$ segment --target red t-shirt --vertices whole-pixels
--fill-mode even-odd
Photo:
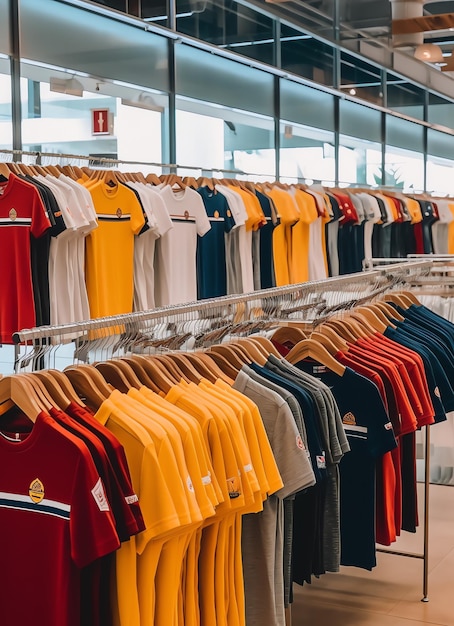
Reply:
[[[0,436],[0,527],[2,531],[2,582],[0,588],[1,626],[31,625],[36,626],[80,626],[80,572],[82,568],[117,549],[120,544],[111,510],[102,483],[86,446],[80,439],[65,431],[48,415],[41,412],[34,425],[13,410],[2,416],[2,432]]]
[[[8,180],[0,183],[0,339],[1,343],[12,343],[12,334],[19,330],[36,326],[36,320],[32,280],[30,245],[30,234],[39,239],[51,225],[45,208],[38,191],[34,186],[11,173]]]

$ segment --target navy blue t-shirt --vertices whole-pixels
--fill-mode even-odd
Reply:
[[[202,198],[211,228],[203,237],[197,237],[197,279],[198,299],[204,299],[227,295],[227,277],[226,266],[225,235],[236,225],[225,196],[207,187],[202,187],[196,190]]]
[[[392,426],[379,391],[376,385],[366,378],[347,367],[342,377],[317,364],[316,370],[312,361],[302,361],[295,366],[317,377],[330,388],[339,408],[350,447],[352,451],[343,457],[340,464],[341,540],[341,564],[359,567],[370,570],[376,565],[375,518],[375,475],[376,459],[397,446]]]

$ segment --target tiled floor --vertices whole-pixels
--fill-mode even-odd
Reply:
[[[379,553],[377,567],[371,572],[349,567],[342,568],[339,574],[327,574],[303,588],[296,586],[294,603],[292,607],[292,626],[417,626],[422,624],[444,626],[454,626],[454,488],[449,486],[430,485],[429,603],[421,603],[423,567],[422,560]],[[407,552],[422,553],[423,533],[421,527],[415,535],[405,533],[391,548]],[[423,498],[421,488],[419,500],[421,506]]]

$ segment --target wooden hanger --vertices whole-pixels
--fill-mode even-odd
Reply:
[[[282,356],[272,342],[268,338],[261,335],[256,335],[249,337],[250,340],[258,343],[264,348],[268,355],[272,354],[281,360]]]
[[[402,297],[403,295],[404,299],[408,299],[411,303],[421,306],[421,303],[415,295],[410,291],[405,290],[400,292],[399,292]]]
[[[49,412],[51,408],[59,409],[60,407],[54,400],[46,388],[41,379],[37,377],[32,373],[25,372],[16,375],[27,378],[36,395],[40,400],[41,405],[45,408],[46,412]]]
[[[302,329],[292,326],[282,325],[273,333],[272,338],[276,342],[286,346],[294,346],[300,341],[306,338],[306,335]]]
[[[183,182],[185,185],[193,188],[196,189],[198,188],[198,184],[196,179],[194,177],[190,177],[188,176],[183,178]]]
[[[365,332],[360,326],[358,322],[353,319],[346,317],[342,319],[336,318],[338,319],[333,318],[326,321],[325,324],[333,327],[338,334],[342,337],[348,342],[355,343],[358,338],[364,338],[368,336]]]
[[[71,403],[71,399],[67,396],[55,377],[49,372],[45,370],[33,372],[32,376],[41,381],[54,402],[60,409],[65,410]]]
[[[392,305],[387,302],[381,300],[374,302],[374,306],[380,309],[389,320],[405,321],[405,319]]]
[[[131,387],[135,387],[137,385],[132,384],[129,378],[126,374],[123,367],[113,360],[109,361],[95,363],[94,366],[101,374],[105,380],[115,388],[124,393],[126,393]],[[126,363],[123,364],[128,367]]]
[[[182,379],[189,383],[189,379],[185,376],[181,370],[174,361],[171,361],[166,358],[167,354],[158,353],[160,354],[155,354],[149,357],[152,362],[161,372],[167,378],[174,384],[178,384]]]
[[[193,382],[198,385],[202,378],[200,374],[191,361],[187,357],[185,353],[172,352],[165,356],[167,356],[169,360],[174,362],[190,382]]]
[[[145,178],[146,182],[155,186],[156,186],[161,184],[161,181],[158,176],[154,173],[148,173]]]
[[[227,376],[233,380],[235,380],[237,376],[239,370],[234,367],[226,357],[217,352],[208,352],[206,353],[215,363]]]
[[[119,180],[118,172],[109,169],[107,170],[102,170],[99,179],[103,184],[112,189],[118,186]]]
[[[5,376],[0,379],[0,414],[4,413],[15,405],[18,408],[34,423],[38,416],[44,409],[32,386],[27,378],[15,374],[10,376]]]
[[[122,360],[126,362],[131,368],[135,373],[138,379],[142,384],[150,389],[156,393],[159,393],[160,389],[153,381],[145,370],[141,363],[139,363],[136,359],[129,357],[122,357]]]
[[[369,334],[372,334],[376,331],[383,333],[390,324],[383,323],[373,311],[359,307],[349,312],[349,317],[359,321]]]
[[[333,357],[328,351],[325,346],[313,339],[304,339],[294,346],[286,357],[286,360],[293,364],[295,364],[305,359],[310,358],[325,366],[330,370],[340,376],[344,374],[346,368]]]
[[[206,187],[213,191],[215,187],[215,183],[214,183],[213,179],[212,179],[205,177],[200,177],[196,180],[198,188],[207,186]]]
[[[235,339],[235,343],[240,345],[245,351],[250,361],[262,366],[267,362],[268,356],[265,356],[261,348],[263,348],[257,344],[249,341],[248,338],[240,338],[236,340]]]
[[[393,302],[402,308],[405,309],[409,308],[413,303],[412,301],[408,299],[401,292],[397,293],[393,293],[385,294],[384,300],[389,302]]]
[[[213,352],[222,355],[230,363],[232,367],[238,371],[246,364],[246,360],[241,357],[229,344],[217,344],[212,346],[211,346],[208,352],[209,354]]]
[[[6,163],[0,162],[0,175],[4,176],[7,179],[9,179],[11,171]]]
[[[56,166],[48,165],[44,167],[44,168],[47,173],[57,178],[59,177],[61,172],[60,172]]]
[[[324,345],[328,352],[334,356],[340,351],[348,351],[348,344],[340,337],[334,333],[333,334],[337,337],[335,342],[331,339],[329,335],[325,333],[314,331],[309,338],[314,340]]]
[[[53,379],[55,379],[59,386],[63,391],[67,398],[69,398],[70,402],[77,404],[82,407],[85,406],[77,394],[74,388],[71,384],[68,378],[64,373],[60,371],[55,369],[45,370]]]
[[[107,382],[100,372],[90,365],[78,365],[66,367],[63,373],[67,376],[80,398],[92,409],[96,411],[111,394],[112,388],[108,386]]]
[[[196,370],[197,370],[202,377],[214,383],[217,379],[221,379],[231,385],[232,385],[234,381],[224,373],[210,356],[210,355],[204,352],[190,352],[185,355],[191,362]]]
[[[175,384],[175,382],[171,380],[166,372],[162,370],[159,363],[153,360],[152,356],[137,355],[135,354],[129,358],[131,358],[138,361],[141,364],[148,375],[154,382],[160,392],[168,393]]]
[[[339,351],[348,351],[348,345],[344,338],[335,330],[335,328],[324,323],[317,326],[317,330],[312,333],[316,332],[317,334],[328,338],[328,339],[332,345],[336,346]]]

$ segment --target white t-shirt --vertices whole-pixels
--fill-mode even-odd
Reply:
[[[227,264],[227,277],[228,293],[249,293],[254,291],[254,275],[252,253],[252,231],[247,231],[245,224],[248,218],[247,211],[242,197],[231,188],[221,185],[216,185],[216,189],[226,197],[236,225],[230,232],[225,234],[226,248],[226,254],[229,258]],[[241,275],[241,281],[236,280]],[[233,272],[233,275],[229,276],[229,272]]]
[[[167,185],[159,192],[172,222],[173,228],[169,230],[158,240],[156,249],[155,296],[156,306],[162,306],[172,304],[179,304],[197,300],[197,280],[196,261],[197,235],[203,236],[210,230],[211,226],[201,196],[191,188],[186,187],[182,190],[175,190]]]

